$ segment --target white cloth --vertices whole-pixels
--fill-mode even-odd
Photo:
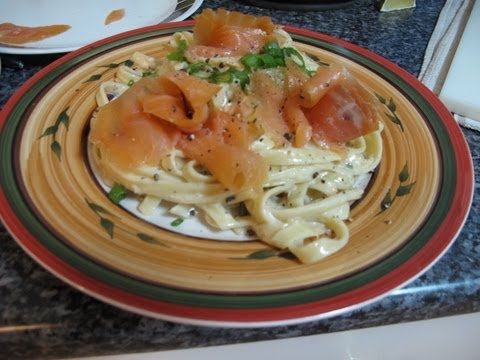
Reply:
[[[448,72],[450,65],[474,4],[476,0],[447,0],[440,14],[435,28],[432,34],[426,49],[422,65],[418,79],[422,82],[435,93],[439,94]],[[453,114],[458,123],[462,126],[480,131],[480,121],[467,118],[457,114]]]

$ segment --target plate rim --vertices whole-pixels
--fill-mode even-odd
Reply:
[[[437,239],[441,230],[450,234],[448,241],[436,242],[430,239],[427,243],[429,251],[434,250],[435,256],[429,256],[426,246],[402,265],[402,269],[409,270],[398,275],[398,269],[366,285],[347,293],[359,301],[346,300],[344,293],[325,301],[319,300],[297,305],[281,306],[267,309],[263,308],[246,309],[202,308],[144,298],[113,287],[78,271],[69,264],[44,249],[29,232],[8,206],[3,207],[0,211],[2,221],[20,246],[41,265],[70,285],[91,296],[121,308],[140,314],[177,322],[200,325],[239,327],[287,325],[333,316],[365,305],[412,281],[429,269],[448,249],[455,240],[466,220],[473,197],[473,163],[470,155],[454,153],[454,156],[463,155],[460,164],[464,167],[463,171],[472,176],[461,176],[463,189],[469,189],[461,196],[457,190],[451,202],[458,205],[455,211],[456,217],[461,214],[461,220],[453,230],[445,227],[446,220],[435,232]],[[349,51],[357,53],[385,68],[415,88],[430,105],[437,105],[436,112],[449,134],[458,135],[450,139],[454,148],[468,150],[468,145],[458,125],[446,108],[434,94],[410,74],[388,60],[368,50],[343,40],[321,33],[286,25],[284,29],[301,36],[317,38]],[[113,45],[115,41],[165,29],[174,30],[193,25],[194,21],[185,21],[174,24],[167,23],[134,30],[107,38],[86,46],[53,62],[31,78],[9,99],[0,116],[0,125],[3,129],[14,106],[32,85],[56,68],[66,62],[75,59],[101,45]],[[0,193],[0,203],[9,205],[2,185]],[[422,263],[422,271],[412,271],[411,264]],[[344,307],[338,307],[339,297],[344,302]],[[460,207],[460,203],[469,205]],[[365,298],[365,292],[371,294]],[[448,214],[455,212],[451,210]]]

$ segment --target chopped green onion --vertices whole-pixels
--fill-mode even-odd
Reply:
[[[274,57],[283,57],[282,49],[276,41],[272,41],[266,43],[263,48],[264,52],[269,54],[273,56]]]
[[[305,67],[305,62],[303,58],[299,52],[296,49],[288,47],[286,48],[284,48],[284,53],[286,57],[290,57],[297,65],[301,67]]]
[[[187,70],[189,74],[194,75],[201,78],[213,83],[231,83],[235,82],[239,83],[243,90],[250,80],[247,71],[239,70],[232,66],[229,67],[222,71],[206,63],[206,62],[201,61],[188,65]]]
[[[244,55],[240,60],[245,67],[247,71],[252,71],[258,69],[267,69],[285,66],[285,60],[287,57],[292,59],[294,63],[302,69],[306,73],[311,76],[313,72],[307,69],[304,58],[299,51],[294,48],[289,47],[281,48],[276,40],[265,44],[260,53],[258,54],[249,53]]]
[[[266,46],[271,43],[267,43],[264,47],[264,50],[269,52],[264,52],[259,54],[255,54],[249,53],[244,55],[240,60],[245,67],[248,71],[252,71],[256,69],[267,69],[285,65],[284,58],[282,51],[278,47]],[[266,49],[271,49],[269,50],[265,50]]]
[[[231,71],[232,71],[232,76],[233,74],[234,81],[238,81],[242,89],[244,89],[246,85],[248,85],[250,81],[249,75],[244,71],[240,71],[233,68],[232,68],[228,70]]]
[[[174,221],[172,221],[170,225],[176,227],[174,226],[178,226],[183,223],[184,219],[180,218],[175,219]]]
[[[134,84],[134,80],[132,79],[130,80],[129,80],[127,84],[128,86],[132,86]]]
[[[167,55],[167,59],[171,61],[183,61],[184,59],[184,55],[185,51],[187,48],[187,41],[182,39],[178,41],[177,49]]]
[[[294,63],[304,71],[307,75],[311,76],[316,72],[307,69],[305,61],[302,55],[294,48],[293,48],[288,47],[283,49],[285,56],[291,58]]]
[[[157,72],[153,71],[147,71],[142,73],[142,77],[154,77],[158,75]]]
[[[213,71],[213,68],[205,62],[201,61],[191,64],[189,64],[187,68],[187,72],[192,75],[195,75],[202,78],[208,78],[209,74]]]
[[[110,190],[108,194],[108,198],[114,203],[118,205],[126,196],[127,195],[127,191],[125,187],[121,185],[115,184]]]
[[[249,82],[249,78],[248,74],[244,71],[238,70],[233,67],[229,67],[226,71],[212,73],[210,78],[212,82],[217,83],[229,83],[238,82],[243,89]]]

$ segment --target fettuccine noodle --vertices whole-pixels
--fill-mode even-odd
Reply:
[[[303,146],[297,146],[291,141],[285,141],[281,145],[269,131],[263,131],[248,145],[248,151],[258,155],[269,169],[259,189],[246,186],[228,188],[198,161],[190,158],[179,148],[172,149],[155,164],[144,163],[139,166],[126,169],[110,161],[105,152],[105,147],[91,139],[92,159],[102,178],[109,184],[120,184],[139,196],[139,211],[148,214],[161,204],[169,206],[172,214],[187,219],[192,216],[200,216],[207,224],[215,229],[255,235],[260,240],[274,247],[291,251],[302,263],[313,263],[340,250],[348,242],[349,232],[347,224],[350,219],[350,205],[363,196],[365,185],[359,185],[359,180],[369,176],[379,163],[382,155],[381,123],[377,119],[378,129],[341,144],[320,144],[311,137]],[[101,84],[96,97],[99,109],[121,97],[134,83],[138,82],[147,75],[160,76],[174,72],[186,72],[194,60],[186,58],[171,60],[167,58],[157,59],[136,51],[131,57],[129,63],[119,66],[114,79]],[[238,81],[219,83],[219,90],[208,102],[208,108],[232,114],[233,99],[242,99],[243,103],[252,101],[249,93],[251,84],[240,85]],[[301,64],[312,74],[322,70],[315,61],[297,49],[288,34],[280,28],[276,28],[273,35],[281,47],[295,49],[302,58]],[[238,56],[224,56],[210,59],[208,65],[220,72],[227,65],[244,70]],[[191,47],[195,41],[191,33],[181,32],[172,36],[169,45],[174,51],[181,46]],[[260,69],[255,72],[262,72],[273,78],[284,75],[274,69]],[[99,120],[93,117],[92,126]],[[202,74],[194,74],[201,78],[207,78]]]

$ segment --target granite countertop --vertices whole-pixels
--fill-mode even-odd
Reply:
[[[472,209],[466,223],[457,240],[444,256],[421,277],[386,297],[360,309],[342,315],[298,325],[244,329],[210,328],[177,324],[136,315],[103,303],[83,294],[62,282],[34,262],[9,235],[4,227],[0,225],[0,358],[17,359],[41,358],[46,359],[186,348],[292,337],[404,322],[480,311],[480,221],[479,188],[477,179]],[[345,8],[325,11],[297,11],[267,10],[239,1],[206,0],[201,8],[218,7],[271,16],[275,22],[302,27],[326,33],[357,44],[383,56],[415,75],[419,73],[425,49],[443,5],[443,0],[419,0],[415,9],[380,14],[374,7],[375,0],[357,0]],[[41,56],[16,56],[24,63],[24,69],[3,68],[0,77],[0,108],[4,105],[11,94],[32,75],[59,55]],[[480,163],[480,133],[463,129],[471,150],[475,167]],[[477,168],[474,175],[480,179]]]

